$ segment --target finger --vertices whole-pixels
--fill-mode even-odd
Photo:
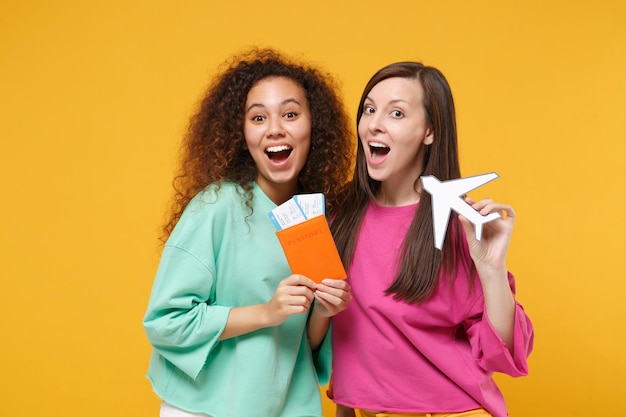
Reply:
[[[504,211],[506,212],[507,218],[515,218],[516,216],[515,210],[510,206],[506,205]]]
[[[313,290],[316,288],[316,284],[314,281],[307,277],[303,275],[299,274],[294,274],[292,275],[285,280],[289,281],[290,285],[299,285],[304,286]]]
[[[335,314],[337,309],[335,305],[331,303],[326,300],[321,296],[316,293],[315,298],[315,302],[314,306],[317,304],[318,308],[323,307],[323,311],[324,309],[328,315],[331,316]]]
[[[291,285],[287,283],[283,282],[276,290],[277,299],[283,304],[290,305],[300,305],[304,304],[299,300],[307,299],[311,303],[314,297],[313,292],[310,288],[302,285]]]
[[[314,297],[314,292],[308,288],[303,286],[294,286],[290,288],[289,296],[299,300],[302,296],[303,297],[311,303]]]
[[[349,283],[345,280],[347,279],[336,279],[326,278],[321,281],[322,285],[323,284],[337,288],[340,288],[345,289],[349,288]]]
[[[300,314],[304,314],[308,312],[309,310],[309,306],[297,305],[291,305],[286,309],[286,313],[287,315]]]
[[[335,297],[344,301],[348,301],[352,298],[349,285],[342,285],[346,288],[336,288],[328,286],[322,284],[318,284],[315,294],[320,293],[327,294]]]
[[[336,307],[340,305],[345,302],[342,299],[327,293],[323,292],[316,292],[314,296],[315,296],[315,299],[328,308],[332,308]]]
[[[499,203],[489,203],[483,207],[480,211],[481,214],[486,215],[493,212],[496,212],[500,214],[503,219],[506,213],[506,217],[515,217],[515,213],[512,207],[508,205]]]
[[[299,307],[300,306],[305,308],[308,309],[313,301],[314,297],[314,296],[309,297],[302,295],[298,296],[292,296],[286,299],[285,301],[287,305],[295,307]]]
[[[474,202],[471,204],[474,209],[480,212],[486,207],[491,204],[493,204],[493,200],[491,198],[487,198],[476,202]]]
[[[334,305],[340,305],[343,303],[347,303],[352,300],[352,294],[343,290],[329,289],[329,291],[318,290],[313,294],[317,299],[322,298],[322,299],[331,303]]]
[[[318,290],[328,291],[332,289],[335,289],[350,292],[351,288],[347,281],[344,279],[341,280],[337,279],[323,279],[320,284],[317,285],[316,288]]]

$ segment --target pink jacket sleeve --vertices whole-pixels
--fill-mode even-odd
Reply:
[[[489,321],[484,311],[484,300],[482,296],[475,304],[472,314],[465,322],[466,330],[472,349],[473,354],[480,366],[487,371],[504,373],[514,377],[524,376],[528,374],[527,359],[533,349],[534,333],[531,321],[520,304],[516,302],[515,308],[514,323],[513,354],[510,353],[506,346]],[[514,295],[515,287],[514,277],[509,272],[509,282]]]

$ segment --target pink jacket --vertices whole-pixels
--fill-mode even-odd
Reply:
[[[467,272],[460,271],[453,286],[441,283],[429,300],[418,305],[395,300],[384,292],[395,279],[397,256],[417,205],[391,208],[370,204],[365,215],[356,247],[354,260],[348,272],[353,298],[347,309],[333,318],[333,398],[336,403],[351,407],[394,412],[459,412],[483,407],[496,417],[508,416],[504,399],[492,378],[493,372],[505,373],[514,377],[527,375],[527,358],[533,346],[533,328],[521,305],[516,305],[513,356],[508,350],[484,314],[484,302],[480,283],[477,279],[471,290]],[[509,283],[515,293],[514,277],[509,273]]]

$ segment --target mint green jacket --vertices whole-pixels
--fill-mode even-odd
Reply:
[[[213,417],[299,417],[322,416],[319,384],[326,384],[330,374],[330,332],[317,354],[312,354],[306,333],[306,315],[293,315],[280,325],[255,331],[241,336],[219,341],[231,308],[264,303],[271,299],[279,282],[291,274],[268,213],[277,206],[255,184],[251,215],[240,193],[232,183],[224,183],[218,191],[216,186],[209,187],[190,202],[165,245],[143,323],[149,340],[153,347],[148,376],[157,395],[167,402],[187,411],[206,413]]]

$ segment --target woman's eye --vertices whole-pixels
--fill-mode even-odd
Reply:
[[[399,118],[403,117],[403,112],[402,112],[399,110],[395,110],[390,114],[395,118]]]
[[[264,119],[264,117],[260,115],[257,115],[252,117],[252,121],[257,122],[262,122]]]
[[[295,118],[297,115],[297,113],[293,112],[287,112],[284,116],[285,118],[290,119]]]
[[[375,113],[375,109],[371,106],[367,105],[364,108],[364,113],[368,114],[372,114]]]

